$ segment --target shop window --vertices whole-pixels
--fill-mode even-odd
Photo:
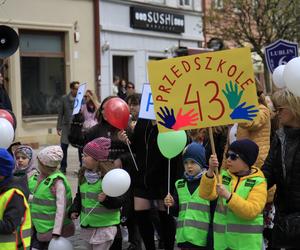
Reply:
[[[20,53],[21,75],[21,83],[22,113],[23,117],[46,116],[58,114],[58,107],[60,103],[60,98],[65,92],[65,64],[64,41],[64,33],[52,32],[37,32],[24,30],[20,30]]]

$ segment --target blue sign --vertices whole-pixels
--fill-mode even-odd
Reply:
[[[296,57],[298,57],[298,44],[280,39],[275,42],[265,47],[265,55],[268,67],[270,72],[273,73],[274,69],[280,65],[285,64],[286,64],[292,59]]]

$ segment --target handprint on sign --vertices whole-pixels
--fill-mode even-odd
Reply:
[[[238,90],[238,85],[235,83],[233,88],[232,80],[228,83],[226,83],[226,90],[227,91],[223,90],[222,91],[226,98],[229,104],[229,106],[231,109],[235,109],[238,105],[240,101],[244,91],[242,89],[239,93]],[[230,87],[229,89],[229,84],[230,82]]]
[[[252,109],[256,107],[253,105],[248,106],[244,107],[246,104],[246,102],[244,102],[237,107],[236,107],[230,115],[231,118],[234,119],[243,119],[251,121],[258,115],[256,113],[260,110],[256,109]]]
[[[160,106],[161,113],[157,112],[157,113],[159,116],[163,121],[164,122],[159,121],[158,123],[165,127],[169,129],[172,129],[173,125],[177,122],[176,121],[174,114],[174,110],[172,108],[170,113],[169,109],[165,106],[164,109],[161,107]]]
[[[158,112],[157,113],[162,120],[163,121],[158,121],[158,123],[167,128],[170,129],[178,130],[184,127],[189,126],[195,126],[197,125],[196,121],[199,119],[197,113],[193,113],[194,109],[188,110],[186,114],[182,114],[182,109],[181,107],[176,117],[175,119],[174,111],[171,107],[171,111],[166,107],[162,108],[161,106],[160,108],[161,112],[162,113]]]
[[[174,126],[172,127],[174,130],[178,130],[183,127],[190,126],[196,126],[197,124],[196,122],[199,118],[197,113],[193,113],[194,111],[194,109],[189,110],[186,114],[182,114],[182,109],[181,107],[176,117],[176,122]]]

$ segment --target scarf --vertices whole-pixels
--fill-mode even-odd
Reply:
[[[207,169],[206,168],[202,168],[200,172],[196,175],[194,176],[188,175],[188,173],[184,172],[184,176],[187,181],[191,182],[197,180],[199,180],[202,176],[204,172],[206,172]]]
[[[85,170],[84,174],[85,178],[88,183],[93,184],[97,182],[100,178],[100,173],[91,171],[92,170]]]

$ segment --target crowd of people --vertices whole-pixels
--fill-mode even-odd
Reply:
[[[114,77],[113,95],[106,98],[99,104],[93,91],[87,90],[81,110],[83,118],[81,130],[84,141],[78,147],[80,166],[78,177],[78,189],[76,195],[72,197],[70,185],[66,177],[68,140],[72,118],[71,112],[79,83],[74,81],[70,85],[70,93],[63,97],[58,120],[57,130],[61,138],[61,146],[48,146],[37,153],[28,145],[15,145],[10,150],[0,149],[0,249],[47,249],[50,240],[73,235],[75,230],[74,220],[79,219],[81,230],[80,237],[86,242],[86,249],[122,249],[122,236],[121,227],[126,225],[128,230],[129,249],[142,249],[142,243],[147,250],[153,250],[157,248],[174,249],[175,242],[180,249],[232,249],[236,250],[251,249],[298,249],[300,242],[300,186],[299,182],[300,174],[300,97],[296,96],[286,89],[277,90],[271,97],[274,109],[267,104],[263,92],[257,83],[257,96],[259,103],[258,118],[248,123],[233,124],[228,127],[214,127],[213,132],[216,142],[216,148],[210,144],[207,129],[198,129],[187,131],[188,143],[181,154],[171,159],[170,192],[168,192],[168,160],[160,152],[157,141],[158,131],[156,121],[138,118],[141,95],[130,91],[134,90],[134,84]],[[102,180],[106,173],[114,168],[122,168],[128,172],[131,178],[130,190],[118,197],[110,197],[103,192]],[[124,98],[131,110],[127,130],[120,130],[109,123],[105,113],[106,103],[113,98]],[[278,124],[278,128],[273,132],[271,124]],[[159,239],[159,247],[155,243],[155,234]],[[128,143],[134,155],[130,155]]]

